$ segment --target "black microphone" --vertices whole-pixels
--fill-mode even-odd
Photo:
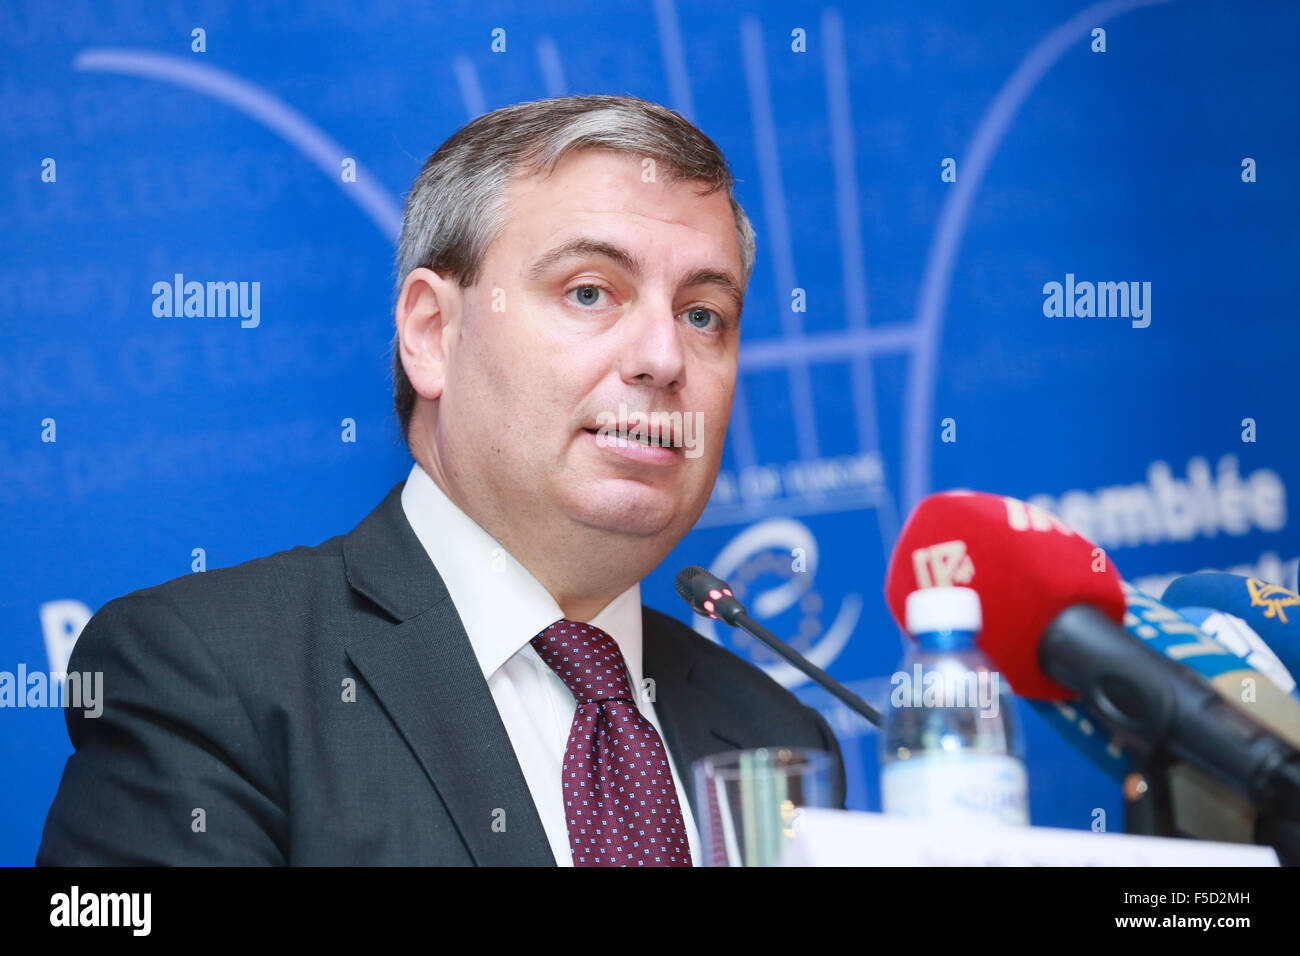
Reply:
[[[680,572],[676,580],[676,590],[696,613],[742,629],[763,643],[874,726],[881,727],[881,716],[879,712],[753,620],[726,582],[698,566],[689,566]]]
[[[1300,753],[1265,724],[1230,706],[1206,679],[1140,642],[1094,606],[1073,604],[1061,612],[1043,633],[1036,654],[1044,673],[1075,691],[1119,738],[1147,754],[1165,753],[1223,781],[1262,810],[1279,812],[1293,821],[1300,820]]]

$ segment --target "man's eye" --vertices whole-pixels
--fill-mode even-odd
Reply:
[[[717,320],[719,328],[722,323],[721,317],[716,313],[709,309],[702,307],[696,307],[686,311],[685,314],[687,322],[698,328],[704,329],[708,328],[713,320]]]
[[[570,295],[575,295],[578,303],[585,306],[593,306],[598,302],[600,297],[605,291],[599,287],[591,284],[585,284],[577,287],[569,292]]]

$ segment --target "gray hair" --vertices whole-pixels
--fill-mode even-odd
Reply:
[[[427,160],[407,197],[395,271],[397,295],[413,269],[424,267],[454,278],[463,289],[476,283],[486,251],[503,230],[506,219],[506,190],[512,176],[549,174],[563,157],[574,150],[595,149],[653,159],[665,182],[702,182],[701,197],[726,188],[733,214],[742,267],[742,289],[748,286],[755,255],[754,229],[734,195],[734,181],[726,159],[714,142],[680,114],[654,103],[628,96],[587,95],[546,99],[513,105],[479,116],[448,138]],[[417,397],[402,365],[396,335],[392,343],[394,404],[404,439],[409,442],[409,425]]]

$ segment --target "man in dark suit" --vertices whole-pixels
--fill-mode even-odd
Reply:
[[[701,859],[691,762],[721,751],[774,745],[829,751],[833,804],[843,806],[844,772],[836,739],[819,715],[758,670],[669,617],[640,604],[639,585],[696,522],[716,480],[735,385],[740,312],[755,253],[752,230],[733,196],[726,161],[711,141],[676,113],[626,97],[572,97],[513,106],[475,119],[430,156],[408,198],[399,254],[394,367],[396,410],[415,462],[409,475],[351,533],[225,569],[191,575],[111,601],[92,618],[77,641],[69,669],[104,673],[105,712],[98,719],[67,712],[73,753],[46,822],[37,864],[323,864],[688,865]]]

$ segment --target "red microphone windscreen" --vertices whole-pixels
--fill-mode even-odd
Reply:
[[[1042,672],[1038,662],[1038,642],[1049,623],[1071,604],[1091,604],[1122,625],[1126,606],[1120,576],[1105,553],[1050,513],[1016,499],[985,493],[955,491],[934,494],[921,501],[906,523],[893,550],[887,575],[885,597],[896,620],[905,630],[904,608],[908,593],[930,586],[966,586],[978,591],[984,624],[977,643],[1019,696],[1036,699],[1068,699],[1077,695]]]

